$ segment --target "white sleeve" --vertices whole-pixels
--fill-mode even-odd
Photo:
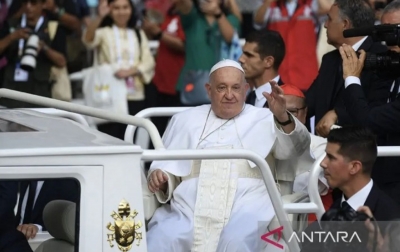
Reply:
[[[350,76],[346,78],[345,81],[345,87],[346,89],[349,85],[353,84],[356,84],[361,85],[360,79],[358,77],[352,76]]]

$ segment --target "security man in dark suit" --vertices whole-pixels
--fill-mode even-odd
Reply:
[[[328,142],[326,148],[326,156],[321,163],[325,177],[330,187],[340,189],[342,193],[334,202],[328,211],[323,215],[322,220],[330,220],[326,217],[333,213],[343,215],[343,220],[351,222],[357,219],[359,209],[363,206],[369,206],[376,221],[383,221],[379,224],[384,225],[389,221],[400,217],[400,205],[379,189],[375,182],[371,177],[372,168],[377,157],[377,144],[375,135],[366,127],[350,126],[331,130],[328,136]],[[303,247],[302,251],[323,251],[320,246],[324,245],[317,242],[311,244],[305,243]],[[307,233],[313,231],[320,231],[322,227],[329,226],[329,223],[322,223],[314,222],[304,231]],[[386,229],[382,225],[381,230]]]
[[[2,223],[0,226],[0,251],[5,252],[32,252],[32,250],[27,240],[23,234],[17,230],[16,230],[14,226],[11,226],[4,224],[7,223],[7,219],[13,218],[13,213],[12,211],[7,214],[5,213],[0,215],[0,223]]]
[[[3,225],[10,226],[19,231],[28,239],[34,238],[38,232],[47,230],[42,219],[44,207],[50,202],[54,200],[67,200],[79,204],[80,198],[80,186],[78,181],[74,179],[50,179],[43,181],[0,181],[0,215],[3,213],[7,214],[12,213],[12,217],[6,218],[0,222]],[[14,208],[16,204],[18,192],[20,192],[16,215],[14,215]]]
[[[388,103],[378,106],[374,106],[370,104],[362,91],[363,79],[360,78],[366,56],[365,51],[360,51],[360,55],[358,58],[353,48],[347,45],[343,45],[340,50],[343,61],[343,76],[345,80],[344,102],[347,110],[352,117],[355,123],[369,127],[372,130],[379,136],[379,140],[378,144],[381,146],[400,146],[400,97],[399,93],[400,79],[391,80],[392,85],[387,99]],[[376,166],[373,171],[372,178],[377,182],[381,189],[400,204],[400,157],[385,157],[379,159]],[[388,23],[395,24],[400,23],[400,1],[394,1],[387,6],[384,10],[381,20],[384,25]],[[400,53],[400,48],[397,46],[388,48],[399,53]],[[379,86],[380,82],[375,85]]]
[[[316,132],[321,136],[326,137],[332,125],[336,124],[341,126],[345,125],[352,124],[352,119],[349,115],[344,105],[344,83],[342,65],[342,60],[338,50],[335,50],[324,55],[318,75],[306,93],[306,98],[308,110],[308,118],[315,116]],[[352,28],[357,28],[374,25],[374,12],[365,0],[335,0],[328,14],[328,19],[325,24],[327,32],[328,43],[338,48],[344,43],[351,45],[356,50],[362,49],[368,52],[378,53],[387,51],[387,48],[378,42],[374,42],[371,37],[361,37],[343,38],[343,31]],[[374,72],[365,70],[361,76],[362,89],[370,105],[380,105],[386,103],[391,83],[382,81]],[[374,83],[380,83],[376,86]]]
[[[246,103],[258,107],[269,107],[266,99],[262,93],[265,92],[271,93],[271,88],[270,81],[273,80],[280,85],[284,84],[278,73],[279,68],[285,56],[285,47],[284,40],[277,31],[263,30],[251,32],[246,38],[246,42],[242,49],[243,53],[239,59],[241,65],[245,72],[245,77],[250,86],[253,90],[247,95]]]

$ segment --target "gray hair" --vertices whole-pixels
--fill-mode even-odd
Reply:
[[[335,0],[335,4],[339,7],[339,13],[342,19],[348,19],[350,22],[353,28],[357,28],[364,27],[373,26],[375,21],[375,15],[373,10],[367,1],[363,0]]]
[[[398,11],[400,11],[400,1],[398,0],[394,0],[396,1],[393,1],[387,5],[384,9],[382,13],[382,15],[393,12]]]

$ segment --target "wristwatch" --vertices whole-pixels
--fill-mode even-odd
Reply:
[[[279,125],[284,126],[286,126],[290,124],[291,122],[292,124],[292,120],[291,115],[287,112],[289,120],[288,118],[288,120],[284,122],[281,122],[278,120],[277,119],[274,115],[276,121],[277,121]]]

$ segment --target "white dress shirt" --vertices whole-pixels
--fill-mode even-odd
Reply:
[[[357,211],[359,207],[364,206],[370,192],[372,188],[373,184],[373,180],[371,178],[369,182],[367,185],[366,185],[360,190],[355,194],[348,199],[347,202],[355,211]],[[342,197],[341,203],[345,201],[346,201],[343,194]]]
[[[256,100],[254,106],[256,107],[263,108],[265,103],[266,103],[267,99],[263,96],[263,92],[266,92],[271,93],[272,89],[270,83],[268,82],[263,85],[255,89],[256,96]],[[280,77],[279,75],[273,79],[277,84],[280,78]]]
[[[19,223],[20,225],[23,224],[23,221],[28,198],[30,187],[27,188],[29,189],[27,189],[22,202],[21,211],[21,218]],[[34,207],[35,204],[39,194],[43,185],[44,181],[39,181],[38,180],[37,185],[35,196],[33,207]],[[41,232],[43,227],[37,224],[33,224],[36,225],[38,228],[38,232]]]
[[[348,76],[345,80],[345,88],[352,84],[356,84],[361,85],[360,79],[358,77],[352,76]],[[367,38],[367,36],[365,36],[365,37],[353,45],[352,47],[354,51],[357,51],[362,44]]]

